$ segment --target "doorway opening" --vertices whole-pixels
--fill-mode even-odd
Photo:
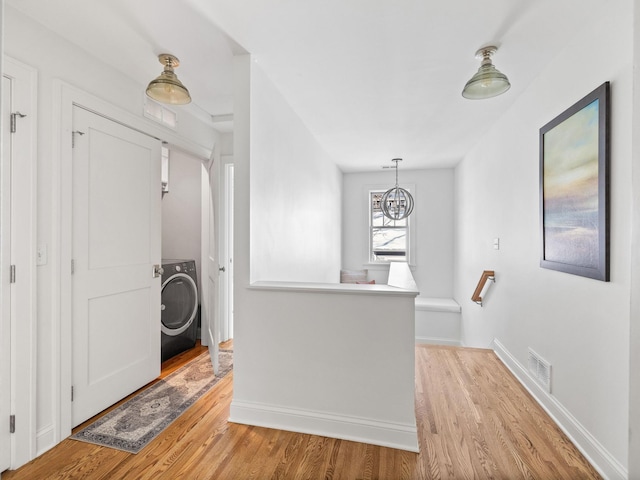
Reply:
[[[185,152],[167,145],[167,153],[162,157],[166,164],[166,171],[163,175],[162,212],[162,264],[163,270],[161,318],[162,361],[165,361],[182,352],[194,348],[198,339],[202,338],[202,322],[207,320],[203,319],[201,305],[203,296],[202,279],[202,209],[202,160]]]

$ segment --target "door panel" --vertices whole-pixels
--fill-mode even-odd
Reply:
[[[125,141],[120,141],[110,134],[96,129],[92,133],[89,156],[89,182],[90,202],[88,206],[89,224],[89,269],[94,270],[134,264],[146,264],[150,263],[148,239],[150,224],[149,214],[153,200],[150,195],[149,188],[150,163],[154,161],[149,155],[148,147]]]
[[[74,107],[75,146],[73,152],[73,321],[73,379],[74,393],[72,425],[79,424],[157,377],[160,371],[160,277],[152,276],[154,264],[160,264],[160,216],[161,186],[160,173],[161,143],[157,140],[79,107]]]
[[[89,323],[87,331],[88,335],[86,342],[88,346],[88,385],[95,385],[107,378],[114,372],[118,372],[126,370],[128,366],[144,362],[145,358],[149,353],[149,342],[145,345],[138,344],[139,339],[147,340],[148,334],[146,324],[137,320],[149,317],[149,289],[134,290],[121,293],[91,298],[88,305],[88,317]],[[103,340],[109,337],[111,331],[127,333],[118,339],[118,355],[114,355],[114,347]]]

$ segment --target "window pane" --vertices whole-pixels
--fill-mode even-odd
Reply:
[[[383,194],[379,192],[371,192],[371,226],[381,226],[385,225],[385,218],[380,207],[380,200]]]
[[[406,218],[399,220],[393,220],[386,217],[382,214],[382,215],[384,219],[384,224],[385,226],[398,227],[405,227],[407,224],[407,218]]]
[[[385,218],[381,211],[377,211],[379,212],[373,212],[373,216],[372,218],[371,225],[375,227],[381,227],[387,225],[386,220],[387,222],[386,216]]]
[[[371,192],[371,226],[407,227],[407,218],[399,220],[394,220],[384,216],[381,207],[381,200],[384,192]]]
[[[406,261],[406,248],[407,228],[378,228],[374,227],[372,230],[372,255],[374,260],[379,261]]]

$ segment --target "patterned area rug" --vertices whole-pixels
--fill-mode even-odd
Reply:
[[[214,376],[209,354],[205,352],[184,366],[140,393],[82,430],[71,436],[70,438],[126,451],[132,453],[137,453],[196,401],[209,390],[233,368],[232,350],[219,350],[219,374]]]

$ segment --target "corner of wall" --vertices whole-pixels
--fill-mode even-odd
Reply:
[[[494,338],[492,348],[498,357],[536,401],[547,413],[601,475],[610,480],[624,480],[629,479],[627,471],[578,421],[553,395],[547,392],[531,377],[527,371],[496,337]]]

